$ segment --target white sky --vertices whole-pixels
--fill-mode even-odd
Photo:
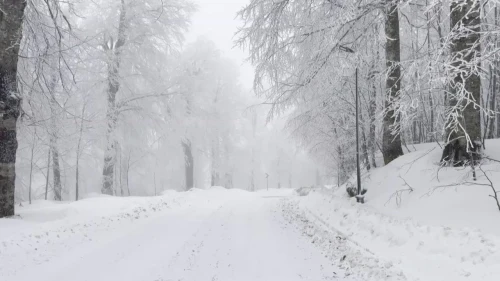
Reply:
[[[236,64],[240,65],[240,81],[244,88],[248,90],[252,88],[253,78],[253,69],[251,65],[245,61],[249,54],[238,47],[234,47],[234,35],[237,31],[237,27],[241,25],[241,21],[236,19],[236,13],[250,1],[248,0],[191,0],[198,5],[198,10],[193,16],[191,29],[186,38],[188,43],[196,40],[199,36],[203,36],[213,41],[219,49],[223,52],[225,56],[233,60]]]

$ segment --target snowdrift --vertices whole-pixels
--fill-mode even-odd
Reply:
[[[439,163],[442,149],[437,144],[425,144],[409,148],[413,150],[384,167],[373,170],[363,176],[363,187],[368,189],[366,196],[366,204],[360,205],[346,195],[345,186],[329,190],[325,189],[312,191],[308,196],[296,199],[298,207],[308,219],[308,226],[322,229],[345,238],[355,245],[376,257],[390,262],[389,268],[395,267],[399,273],[386,280],[399,280],[403,274],[406,280],[497,280],[500,275],[500,212],[493,197],[493,191],[490,180],[496,190],[500,192],[500,162],[485,159],[481,165],[476,168],[477,181],[473,180],[471,167],[453,168],[440,168]],[[493,159],[500,159],[500,140],[487,141],[486,156]],[[347,254],[347,261],[359,267],[360,263],[358,257]]]
[[[431,225],[478,229],[484,232],[500,235],[500,212],[495,200],[489,196],[494,194],[487,178],[491,180],[496,191],[500,191],[500,163],[486,159],[475,169],[478,180],[474,181],[472,169],[468,167],[453,168],[453,167],[439,167],[442,150],[437,144],[425,144],[414,146],[415,151],[407,154],[397,159],[385,167],[377,169],[364,176],[363,184],[370,190],[365,197],[367,205],[383,213],[400,218],[410,218],[423,223]],[[500,140],[488,140],[485,153],[488,158],[500,160]]]

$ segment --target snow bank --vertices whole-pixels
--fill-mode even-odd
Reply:
[[[486,160],[476,169],[477,181],[474,181],[470,167],[465,168],[439,167],[442,150],[437,144],[426,144],[416,146],[417,151],[405,155],[397,159],[385,167],[376,169],[364,177],[363,183],[369,190],[365,197],[367,205],[373,207],[382,213],[401,218],[411,218],[423,223],[437,226],[444,225],[452,227],[480,229],[482,231],[500,235],[500,223],[494,223],[500,221],[500,212],[495,202],[489,195],[493,194],[491,187],[485,184],[489,183],[484,173],[492,180],[493,184],[497,183],[496,190],[500,192],[500,163]],[[489,140],[486,154],[492,158],[500,159],[500,140]],[[343,190],[338,189],[337,195],[342,196]]]
[[[347,263],[358,270],[368,267],[371,275],[363,276],[371,280],[383,276],[384,272],[373,271],[384,260],[390,262],[387,267],[388,280],[397,279],[404,275],[407,280],[454,280],[497,280],[500,275],[500,213],[494,200],[490,196],[493,192],[486,175],[500,191],[500,163],[486,160],[476,169],[477,181],[472,180],[472,172],[470,168],[439,168],[441,150],[437,144],[416,145],[416,151],[399,158],[386,166],[372,171],[363,177],[363,187],[367,188],[366,204],[362,205],[347,197],[344,186],[330,190],[314,190],[307,196],[293,199],[296,206],[287,208],[292,212],[305,218],[302,227],[311,229],[313,239],[325,240],[325,232],[329,233],[329,237],[339,236],[361,251],[356,254],[351,250],[346,252]],[[487,143],[486,156],[500,160],[500,140],[494,140]],[[374,256],[380,259],[374,262]]]
[[[41,264],[71,249],[87,244],[92,241],[104,244],[136,231],[149,221],[158,218],[167,211],[174,213],[181,210],[192,209],[195,205],[198,212],[209,213],[231,200],[239,197],[239,193],[219,190],[194,190],[190,192],[164,192],[162,196],[152,197],[125,197],[95,196],[74,202],[35,201],[30,205],[24,201],[16,210],[18,217],[9,219],[0,219],[0,280],[10,280],[8,277],[26,269],[35,264]]]

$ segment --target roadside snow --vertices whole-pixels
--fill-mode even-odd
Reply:
[[[376,280],[387,274],[387,280],[397,280],[404,277],[408,280],[439,281],[482,280],[480,281],[499,280],[500,272],[500,213],[494,200],[490,196],[493,192],[485,175],[491,180],[496,190],[500,192],[500,162],[485,159],[480,167],[476,167],[477,181],[473,181],[471,168],[439,168],[439,162],[442,150],[437,144],[424,144],[410,147],[414,152],[408,153],[386,166],[373,170],[363,176],[363,187],[368,189],[365,199],[367,204],[360,205],[346,195],[345,186],[331,189],[314,189],[308,196],[295,198],[286,203],[286,207],[295,218],[289,219],[310,232],[313,240],[319,240],[325,248],[325,242],[337,237],[335,247],[340,247],[344,244],[355,245],[360,249],[357,253],[352,251],[357,247],[344,249],[347,272],[364,272],[366,280]],[[486,154],[490,158],[500,160],[500,140],[488,140]],[[330,251],[337,255],[342,253]]]
[[[488,181],[483,172],[491,179],[497,191],[500,191],[500,163],[488,160],[484,160],[480,167],[476,167],[477,181],[473,181],[471,167],[462,168],[444,167],[439,166],[442,150],[437,144],[423,144],[410,148],[418,150],[404,155],[384,167],[375,169],[363,177],[363,185],[369,190],[365,197],[367,205],[372,207],[382,213],[400,218],[410,218],[427,225],[441,226],[443,225],[456,228],[465,228],[478,229],[484,232],[500,235],[500,212],[494,200],[489,195],[493,194],[491,187],[486,185]],[[488,140],[485,153],[489,157],[500,160],[500,140]],[[336,191],[337,196],[344,196],[344,187]]]
[[[374,268],[390,268],[395,265],[395,272],[387,275],[392,277],[386,280],[397,280],[397,276],[405,276],[408,280],[437,281],[474,280],[497,280],[500,275],[500,240],[498,236],[490,235],[477,231],[465,229],[457,229],[441,226],[425,226],[408,219],[399,219],[379,213],[370,206],[359,206],[353,201],[332,197],[331,193],[315,191],[295,202],[298,206],[295,212],[300,214],[311,222],[315,233],[328,232],[331,237],[338,236],[363,249],[365,253],[371,253],[375,260],[368,259],[368,263],[360,262],[359,255],[346,252],[347,259],[352,258],[353,271],[371,272]],[[383,271],[376,274],[379,278]],[[370,270],[362,269],[368,266]]]

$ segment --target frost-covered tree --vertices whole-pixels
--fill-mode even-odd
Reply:
[[[205,158],[210,170],[210,185],[232,187],[231,156],[236,141],[236,127],[239,116],[243,111],[243,106],[239,100],[242,96],[242,89],[238,82],[238,71],[236,65],[223,56],[212,42],[203,38],[199,39],[186,47],[179,59],[178,66],[176,88],[180,95],[172,100],[173,103],[180,102],[184,103],[180,111],[173,113],[183,125],[179,130],[183,132],[180,136],[185,159],[186,189],[202,185],[200,177],[195,181],[195,174],[200,174],[205,164],[199,160]]]
[[[148,57],[151,53],[169,55],[182,41],[182,33],[186,31],[189,21],[189,17],[193,9],[191,4],[182,0],[171,3],[155,0],[145,1],[121,0],[118,7],[111,5],[110,12],[118,11],[118,15],[113,13],[112,18],[116,18],[116,22],[111,26],[116,26],[116,29],[105,29],[102,47],[107,57],[107,111],[106,118],[107,122],[106,143],[104,159],[102,193],[113,195],[113,185],[117,148],[119,144],[115,133],[121,109],[124,105],[124,101],[117,101],[117,95],[125,75],[145,75],[140,69],[148,64],[155,64]],[[127,57],[136,56],[139,54],[137,62],[130,60],[128,65],[124,65],[123,60]],[[125,66],[128,70],[122,70]]]
[[[273,105],[270,115],[303,106],[304,101],[319,104],[329,104],[331,99],[341,99],[343,103],[334,103],[330,110],[339,108],[352,102],[355,68],[359,68],[365,79],[362,83],[361,91],[366,92],[368,79],[375,80],[371,82],[377,90],[368,100],[368,121],[374,123],[377,109],[376,103],[378,95],[385,101],[384,106],[378,109],[384,113],[383,138],[378,145],[384,152],[387,163],[402,154],[399,132],[400,112],[398,108],[401,82],[400,75],[398,1],[339,1],[335,2],[321,1],[298,2],[286,1],[253,1],[240,12],[240,16],[245,22],[239,33],[239,44],[248,47],[251,59],[256,66],[255,86],[256,92],[267,98],[269,103]],[[366,63],[379,64],[383,58],[379,53],[386,53],[387,68],[369,70]],[[386,89],[379,88],[379,82],[385,79],[387,73],[387,84]],[[374,151],[375,143],[370,143],[368,147]],[[381,26],[385,26],[386,34],[381,33]],[[371,126],[371,133],[375,133],[375,128]],[[330,97],[336,94],[340,97]]]
[[[450,64],[450,73],[453,77],[449,86],[450,91],[448,99],[450,113],[447,120],[448,143],[443,152],[442,161],[451,161],[456,165],[473,156],[482,147],[481,120],[481,112],[479,108],[481,97],[481,78],[479,73],[481,66],[481,1],[477,0],[467,0],[465,1],[452,1],[450,7],[450,21],[451,31],[449,36],[451,53]]]
[[[391,128],[395,126],[399,126],[400,113],[394,108],[394,104],[397,104],[400,95],[401,87],[401,68],[399,14],[398,1],[388,0],[385,9],[385,15],[386,57],[387,76],[386,81],[386,89],[387,93],[385,99],[385,111],[383,121],[383,133],[382,152],[385,164],[387,164],[403,154],[401,142],[401,137],[397,130]],[[392,133],[396,131],[396,134]]]

